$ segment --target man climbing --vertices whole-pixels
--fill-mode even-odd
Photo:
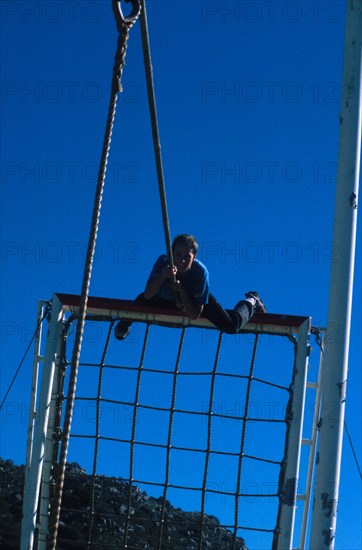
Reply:
[[[168,255],[164,254],[159,257],[155,263],[147,282],[144,292],[136,298],[136,302],[168,308],[172,304],[183,310],[184,314],[192,319],[196,319],[201,315],[213,323],[220,331],[230,334],[238,333],[245,325],[255,312],[266,312],[265,307],[257,292],[253,291],[246,293],[246,299],[238,302],[232,311],[226,311],[209,291],[209,275],[206,266],[196,258],[198,250],[198,243],[192,235],[183,234],[176,237],[172,244],[174,265],[172,269],[169,265]],[[131,323],[122,319],[115,327],[115,337],[121,341],[129,334]]]

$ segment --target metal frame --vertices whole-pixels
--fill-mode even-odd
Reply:
[[[32,450],[33,438],[36,415],[36,402],[39,373],[39,364],[45,359],[41,354],[42,326],[42,320],[44,316],[44,312],[48,302],[41,299],[38,304],[38,310],[36,322],[37,329],[36,334],[34,348],[32,382],[30,400],[30,409],[27,442],[26,465],[30,465]],[[25,481],[28,473],[28,467],[25,470]]]
[[[318,448],[319,463],[317,468],[315,502],[312,520],[310,548],[334,548],[339,486],[348,364],[348,358],[356,235],[362,116],[361,106],[362,14],[362,0],[347,0],[347,10],[342,103],[334,234],[333,242],[338,248],[338,262],[332,263],[328,320],[328,327],[338,327],[338,340],[326,339],[325,354],[325,364],[328,369],[328,376],[323,377],[320,390],[322,400],[319,427],[320,431]],[[21,550],[33,548],[39,498],[42,479],[40,542],[45,548],[49,487],[49,477],[53,444],[52,439],[57,381],[55,374],[61,343],[60,337],[53,340],[48,336],[38,402],[38,412],[35,412],[37,395],[36,387],[41,359],[40,352],[40,337],[36,340],[35,361],[29,426],[21,544]],[[294,405],[304,408],[306,384],[306,353],[309,331],[309,318],[257,314],[251,323],[244,327],[243,332],[261,332],[265,333],[299,335],[296,362]],[[298,422],[291,423],[287,453],[288,457],[284,487],[284,497],[281,509],[278,549],[291,549],[296,504],[296,491],[302,439],[303,414]],[[88,315],[95,311],[109,319],[120,317],[172,326],[214,327],[205,318],[192,321],[174,311],[167,312],[134,306],[131,302],[89,298]],[[55,294],[52,301],[51,325],[61,330],[64,311],[79,311],[79,296]],[[326,422],[331,403],[336,414]],[[305,540],[305,529],[302,535]]]
[[[28,474],[24,491],[24,509],[21,544],[21,550],[33,549],[35,530],[38,529],[37,548],[45,550],[47,543],[50,471],[52,464],[54,442],[53,438],[56,404],[58,393],[58,372],[60,365],[65,313],[78,314],[80,299],[79,295],[54,294],[45,354],[44,357],[40,356],[40,337],[36,344],[35,363],[44,362],[35,428],[29,431],[28,450],[27,468]],[[278,549],[291,549],[296,505],[296,494],[302,436],[304,402],[306,387],[307,360],[309,348],[310,317],[272,314],[255,314],[252,319],[244,328],[242,332],[246,333],[251,332],[287,336],[294,341],[296,346],[294,388],[292,410],[298,411],[298,418],[290,423],[286,475],[283,489],[284,497],[281,507]],[[128,300],[116,300],[105,298],[89,297],[87,311],[88,318],[94,316],[102,320],[113,320],[119,318],[127,318],[137,322],[144,322],[173,327],[190,327],[215,329],[214,325],[204,318],[193,320],[181,315],[178,309],[162,310],[151,306],[147,307]],[[34,376],[32,401],[36,402],[36,383],[38,376],[38,365]],[[38,526],[35,522],[40,509]]]
[[[21,534],[21,550],[27,550],[33,548],[37,517],[39,499],[44,461],[49,462],[49,457],[51,453],[48,428],[49,419],[51,423],[54,418],[53,411],[51,407],[52,391],[57,358],[60,350],[60,340],[58,336],[61,332],[63,315],[62,304],[55,295],[53,297],[47,341],[43,364],[43,369],[37,409],[35,418],[36,422],[33,432],[33,440],[28,442],[28,462],[26,466],[27,474],[24,485],[23,516]],[[32,399],[36,403],[36,394]],[[37,355],[36,361],[40,360]]]
[[[44,451],[44,457],[41,480],[41,490],[39,506],[38,544],[38,550],[46,550],[47,546],[47,541],[49,517],[50,491],[50,483],[51,471],[53,464],[53,456],[55,429],[55,424],[56,410],[59,394],[59,369],[61,368],[62,356],[62,346],[65,328],[63,320],[64,312],[61,320],[53,329],[57,338],[54,368],[54,374],[51,392],[50,410],[47,428],[46,429],[46,437]]]
[[[137,322],[145,322],[167,326],[190,327],[211,329],[215,330],[215,326],[208,320],[202,316],[197,319],[193,320],[181,313],[179,309],[173,308],[166,309],[137,303],[131,300],[115,299],[89,296],[87,306],[87,316],[96,315],[106,320],[117,319],[117,318],[128,319]],[[261,313],[255,313],[251,320],[242,330],[243,333],[253,332],[257,331],[261,333],[292,335],[301,333],[303,323],[311,318],[304,316],[300,316],[279,314]],[[79,295],[58,293],[54,295],[62,303],[63,311],[78,314],[80,303],[80,299]]]
[[[320,413],[321,399],[322,379],[324,372],[323,363],[323,342],[325,331],[325,329],[318,329],[323,334],[323,338],[320,343],[321,347],[321,354],[320,358],[317,382],[307,382],[307,389],[315,390],[316,392],[314,404],[314,411],[312,424],[311,437],[310,439],[302,439],[302,445],[310,445],[306,483],[305,488],[305,493],[297,495],[297,499],[304,502],[301,529],[299,545],[299,550],[304,550],[306,546],[308,523],[310,516],[310,509],[312,492],[312,488],[318,433],[318,425]]]
[[[292,549],[295,516],[297,501],[297,493],[302,437],[307,376],[309,349],[310,320],[308,319],[301,324],[299,337],[296,343],[296,349],[293,384],[294,388],[292,400],[291,404],[290,419],[286,458],[286,467],[282,492],[282,500],[280,512],[278,540],[276,548],[278,550]]]

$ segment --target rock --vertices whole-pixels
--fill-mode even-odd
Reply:
[[[95,550],[108,546],[125,548],[125,537],[127,533],[127,548],[134,550],[157,550],[162,529],[162,550],[198,550],[201,535],[202,536],[202,550],[247,550],[244,540],[238,537],[233,545],[233,534],[221,525],[217,517],[205,515],[201,534],[201,513],[187,512],[175,507],[167,500],[163,501],[163,497],[153,498],[136,486],[130,487],[126,480],[100,476],[93,479],[78,463],[67,464],[63,496],[63,504],[61,512],[58,533],[57,550],[79,550],[86,547],[89,537]],[[0,547],[4,550],[14,550],[19,548],[22,511],[22,496],[24,477],[24,466],[16,466],[12,462],[0,459],[1,488],[0,509]],[[93,510],[92,533],[88,530]],[[165,510],[163,520],[161,516],[161,509]]]

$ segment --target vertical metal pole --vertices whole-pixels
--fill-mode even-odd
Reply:
[[[64,324],[62,323],[57,325],[57,343],[55,353],[54,378],[52,388],[49,419],[46,434],[46,438],[44,450],[44,457],[41,480],[41,490],[39,506],[37,550],[46,550],[48,537],[49,515],[50,491],[50,479],[53,462],[55,422],[57,407],[57,403],[59,392],[59,375],[61,364],[63,359],[62,355],[64,328]]]
[[[305,499],[303,509],[302,521],[300,537],[300,549],[303,550],[306,548],[306,541],[308,522],[310,518],[310,506],[312,490],[312,486],[314,471],[315,454],[316,450],[318,430],[317,427],[320,414],[322,377],[324,373],[324,368],[323,345],[322,343],[320,358],[319,362],[318,379],[316,387],[317,388],[316,392],[312,425],[312,430],[311,445],[309,455],[305,494]]]
[[[57,344],[61,334],[62,306],[55,294],[52,299],[52,305],[50,322],[45,353],[41,384],[38,409],[36,416],[36,422],[33,441],[30,466],[24,487],[23,516],[21,534],[21,550],[31,550],[33,547],[37,512],[40,489],[41,476],[44,458],[44,452],[50,409],[51,397],[54,375]]]
[[[309,336],[310,322],[308,318],[302,325],[298,340],[295,361],[294,387],[292,401],[292,409],[293,417],[290,424],[287,449],[286,460],[285,483],[284,483],[279,526],[279,534],[276,548],[279,550],[288,550],[292,548],[295,516],[298,481],[301,447],[304,413],[309,347]]]
[[[348,0],[347,6],[342,99],[340,122],[340,137],[333,241],[336,260],[331,266],[331,273],[327,333],[325,341],[325,372],[322,383],[322,399],[314,500],[310,544],[311,549],[334,549],[339,488],[346,391],[354,267],[361,140],[361,92],[362,0]]]
[[[40,355],[40,346],[42,335],[42,325],[41,320],[44,314],[43,312],[47,302],[43,301],[39,301],[38,305],[37,322],[36,324],[37,328],[37,332],[34,347],[33,373],[32,378],[32,383],[30,399],[30,411],[28,429],[26,458],[25,479],[26,479],[30,466],[31,460],[34,430],[36,414],[36,402],[38,382],[39,364],[43,359]]]

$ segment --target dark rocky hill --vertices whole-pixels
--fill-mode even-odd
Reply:
[[[204,516],[201,536],[201,514],[197,512],[186,512],[174,507],[166,499],[150,497],[137,487],[131,487],[125,480],[98,475],[94,480],[79,465],[71,463],[67,467],[58,537],[57,550],[71,550],[113,548],[132,550],[151,550],[158,549],[162,512],[164,520],[162,524],[162,550],[197,550],[202,536],[202,550],[247,550],[243,539],[238,538],[233,542],[232,533],[220,525],[219,520],[213,516]],[[4,550],[11,550],[19,548],[23,493],[24,466],[16,466],[11,461],[0,459],[0,547]],[[125,546],[125,534],[127,530],[127,546]],[[129,516],[128,525],[125,519]],[[89,539],[91,544],[87,546]]]

